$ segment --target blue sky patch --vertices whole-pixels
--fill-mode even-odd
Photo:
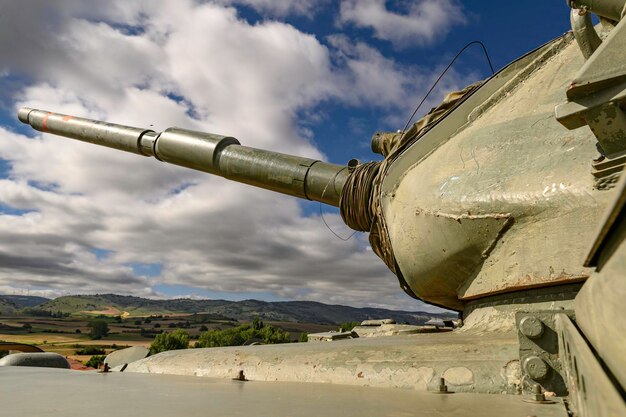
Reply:
[[[19,216],[36,211],[37,210],[21,209],[20,209],[12,207],[0,202],[0,214],[4,215]]]
[[[90,251],[91,252],[95,255],[98,260],[103,260],[107,258],[109,256],[114,253],[114,251],[98,248],[91,248]]]
[[[132,269],[134,274],[140,276],[155,277],[160,275],[162,271],[163,265],[160,263],[130,263],[128,264]]]

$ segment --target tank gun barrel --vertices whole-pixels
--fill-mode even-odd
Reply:
[[[172,127],[158,133],[152,130],[103,122],[24,107],[17,112],[20,121],[40,131],[133,153],[144,156],[151,156],[161,161],[213,174],[235,181],[293,196],[338,206],[342,190],[349,173],[347,167],[312,159],[242,146],[236,138]]]

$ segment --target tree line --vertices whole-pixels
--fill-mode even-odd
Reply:
[[[270,325],[265,325],[257,316],[251,324],[245,324],[232,328],[221,330],[212,330],[201,333],[194,347],[198,348],[232,346],[238,346],[248,343],[259,343],[268,344],[287,343],[291,342],[290,333]],[[172,332],[158,334],[150,347],[151,354],[157,353],[169,350],[184,349],[189,348],[189,334],[184,330],[178,329]]]

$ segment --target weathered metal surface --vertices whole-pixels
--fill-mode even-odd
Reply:
[[[360,325],[363,326],[379,326],[383,324],[396,324],[396,321],[392,319],[373,319],[369,320],[366,320],[362,321]]]
[[[177,128],[169,128],[159,134],[152,147],[152,153],[151,155],[164,162],[187,167],[193,169],[202,171],[213,174],[220,175],[219,159],[222,151],[227,147],[231,145],[240,145],[239,141],[235,138]]]
[[[578,417],[614,417],[626,415],[626,402],[601,365],[575,326],[565,314],[557,314],[555,318],[556,327],[559,339],[559,349],[563,354],[562,362],[565,369],[569,391],[569,399],[571,411]]]
[[[533,384],[538,383],[546,390],[561,396],[568,395],[563,375],[563,371],[560,360],[561,354],[558,348],[558,340],[554,318],[554,314],[562,314],[565,310],[557,309],[543,311],[517,311],[516,316],[517,325],[524,383],[523,387],[526,392],[530,392]],[[572,311],[566,312],[571,315]]]
[[[120,125],[116,124],[82,118],[24,107],[18,110],[18,118],[22,123],[29,124],[35,129],[40,131],[64,136],[91,143],[141,155],[145,155],[137,145],[144,134],[156,135],[153,130]]]
[[[601,106],[588,110],[585,116],[589,127],[596,137],[604,152],[608,155],[614,155],[626,150],[626,115],[617,102],[610,102]]]
[[[164,352],[130,364],[124,372],[144,372],[213,377],[230,379],[239,370],[244,370],[247,378],[252,381],[320,382],[347,385],[364,385],[376,387],[408,388],[415,390],[436,390],[439,377],[445,377],[452,390],[459,392],[505,393],[519,393],[521,389],[517,336],[514,332],[492,333],[488,338],[481,334],[447,332],[440,334],[436,333],[376,338],[361,338],[323,343],[308,343],[222,348],[196,349]]]
[[[545,330],[545,326],[539,318],[531,316],[524,316],[519,322],[519,329],[522,334],[523,335],[531,339],[536,339],[542,336]]]
[[[620,184],[616,189],[616,193],[612,201],[610,202],[601,222],[599,222],[587,256],[584,262],[584,266],[592,266],[601,269],[604,263],[613,258],[613,254],[617,246],[621,245],[623,238],[620,225],[624,224],[624,214],[626,211],[626,177],[621,180]]]
[[[351,338],[355,335],[350,331],[345,331],[341,332],[337,331],[329,331],[331,332],[309,333],[307,336],[307,341],[311,342],[322,341],[332,341]]]
[[[591,14],[585,9],[572,9],[570,15],[570,20],[573,33],[584,58],[587,59],[592,55],[602,42],[593,25]]]
[[[622,19],[618,25],[614,28],[599,46],[594,53],[580,68],[571,81],[571,85],[567,90],[567,97],[569,101],[573,101],[587,95],[594,93],[611,85],[620,80],[623,81],[626,76],[626,66],[624,63],[623,53],[626,48],[626,20]]]
[[[50,352],[30,352],[28,353],[14,353],[6,356],[0,359],[0,367],[11,367],[15,366],[26,367],[39,367],[56,368],[69,369],[70,365],[66,358],[59,354]]]
[[[596,188],[599,188],[604,183],[615,185],[619,179],[620,175],[619,175],[626,165],[626,151],[625,151],[596,160],[592,164],[592,175],[597,178]]]
[[[351,330],[359,336],[357,337],[382,337],[393,336],[403,334],[432,333],[452,330],[450,329],[442,329],[432,325],[428,326],[424,326],[400,324],[382,324],[378,326],[368,325],[370,326],[356,326]]]
[[[597,156],[596,141],[590,131],[568,131],[553,118],[554,107],[563,100],[563,94],[573,76],[584,62],[572,37],[566,37],[546,47],[536,58],[517,70],[502,88],[508,92],[492,91],[495,99],[481,98],[490,105],[482,108],[464,126],[460,125],[450,133],[434,128],[394,163],[384,184],[383,206],[396,259],[405,279],[416,294],[427,301],[461,310],[465,302],[492,294],[583,280],[588,277],[590,271],[579,264],[596,224],[611,195],[593,188],[594,178],[589,174],[591,161]],[[499,230],[486,223],[487,219],[503,219]],[[455,216],[462,222],[453,229],[449,220]],[[478,105],[472,96],[465,104]],[[493,82],[489,80],[475,95]],[[449,216],[436,216],[429,213],[445,213]],[[462,109],[462,104],[448,119]]]
[[[577,9],[586,9],[598,15],[614,20],[619,21],[624,10],[625,0],[568,0],[570,7]]]
[[[588,112],[601,107],[609,103],[616,103],[623,102],[626,98],[626,82],[619,82],[596,93],[578,98],[577,99],[560,104],[555,107],[555,115],[557,120],[564,126],[569,129],[575,129],[587,125],[586,114]]]
[[[177,376],[85,372],[20,368],[0,368],[0,390],[2,397],[12,399],[2,403],[2,414],[13,417],[57,415],[67,417],[81,417],[104,416],[108,417],[137,416],[166,417],[177,416],[196,417],[242,416],[246,415],[275,417],[280,416],[305,417],[311,416],[364,417],[368,416],[473,417],[500,417],[504,414],[513,416],[568,417],[563,403],[547,405],[525,403],[519,396],[456,393],[452,395],[435,395],[431,393],[368,387],[334,386],[323,384],[311,384],[250,381],[246,382]],[[63,386],[63,394],[59,395],[59,386]]]
[[[542,389],[540,385],[535,385],[533,389],[533,393],[532,397],[524,399],[524,401],[532,403],[545,404],[550,404],[555,402],[547,399],[545,394]]]
[[[18,119],[38,130],[145,156],[153,156],[162,161],[221,176],[231,180],[290,195],[338,206],[342,190],[348,174],[347,167],[306,158],[241,146],[235,138],[177,128],[171,128],[159,134],[151,130],[119,125],[28,108],[19,109]]]
[[[468,327],[468,319],[472,318],[474,310],[490,308],[506,312],[509,316],[503,321],[507,323],[510,329],[516,329],[515,318],[515,313],[519,311],[527,311],[531,305],[533,310],[552,310],[561,309],[572,310],[574,307],[573,301],[584,283],[572,283],[563,285],[543,287],[519,291],[511,293],[503,293],[468,301],[465,309],[463,313],[464,325],[463,329]]]
[[[615,379],[622,386],[622,390],[626,391],[626,319],[626,278],[626,178],[623,178],[618,188],[618,193],[598,232],[598,237],[594,243],[587,259],[587,263],[597,268],[575,299],[575,308],[577,313],[576,322],[587,339]]]
[[[529,376],[536,381],[544,381],[548,377],[550,370],[549,366],[545,360],[537,356],[533,355],[525,357],[522,361],[522,368],[525,374]]]
[[[138,360],[142,359],[148,356],[150,352],[149,349],[142,346],[134,346],[128,348],[114,351],[107,355],[104,361],[110,368],[114,368],[122,365],[131,363]]]

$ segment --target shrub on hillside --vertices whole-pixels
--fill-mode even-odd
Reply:
[[[108,325],[106,321],[102,320],[92,320],[88,325],[90,329],[90,335],[91,339],[100,339],[107,336],[109,331]]]
[[[105,350],[97,346],[86,346],[79,349],[76,349],[75,352],[78,355],[103,355],[105,354]]]
[[[49,317],[53,315],[50,311],[44,310],[37,308],[25,308],[21,310],[23,314],[31,316],[44,317]]]
[[[93,355],[85,364],[85,365],[93,368],[97,368],[101,366],[103,364],[104,360],[107,357],[104,355]]]
[[[153,354],[165,351],[183,349],[187,349],[189,344],[189,335],[185,330],[178,329],[168,333],[163,333],[156,336],[153,342],[150,347],[151,354]]]
[[[257,329],[250,325],[242,325],[237,327],[221,330],[216,330],[208,331],[200,335],[198,342],[196,343],[196,347],[209,347],[232,346],[239,346],[244,344],[247,340],[259,339],[268,344],[288,343],[291,341],[289,333],[281,329],[270,326],[263,326]]]

